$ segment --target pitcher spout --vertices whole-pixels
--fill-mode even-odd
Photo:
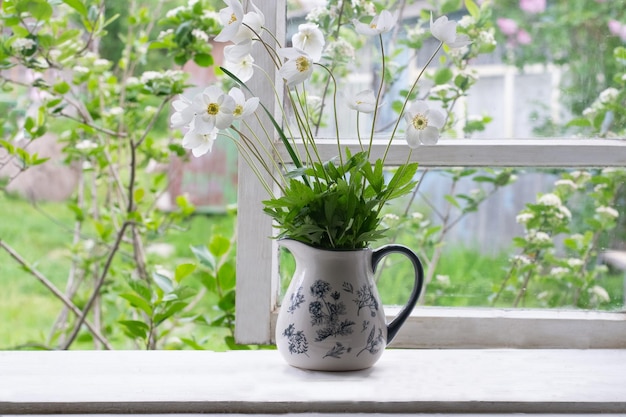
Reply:
[[[277,241],[279,246],[288,250],[297,258],[301,257],[306,250],[310,250],[311,248],[310,246],[302,242],[289,238],[282,238]]]

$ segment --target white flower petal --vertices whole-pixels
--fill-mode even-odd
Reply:
[[[358,94],[348,101],[348,105],[351,109],[356,110],[363,113],[373,113],[376,108],[376,97],[373,90],[365,90],[358,93]]]
[[[430,26],[431,32],[434,37],[440,41],[444,43],[454,42],[456,38],[456,22],[448,20],[447,16],[442,16],[433,22],[431,13],[431,21]]]
[[[323,33],[316,24],[309,23],[299,25],[297,33],[292,36],[292,42],[293,46],[307,53],[314,62],[318,62],[321,58],[325,42]]]
[[[406,134],[406,140],[409,147],[413,149],[417,148],[421,143],[420,142],[420,132],[416,129],[411,126],[410,125],[407,129]]]
[[[219,11],[219,17],[224,27],[220,33],[215,38],[216,41],[223,42],[231,41],[235,37],[242,25],[244,17],[243,7],[239,1],[240,0],[224,0],[228,7],[224,8]]]
[[[438,142],[439,136],[439,129],[432,126],[428,126],[421,131],[420,142],[425,145],[434,145]]]
[[[428,122],[429,126],[432,126],[438,129],[440,129],[444,127],[445,122],[445,118],[444,114],[437,110],[433,109],[431,109],[428,113],[427,118],[428,116]]]
[[[353,22],[356,32],[363,35],[377,35],[389,31],[396,25],[398,17],[398,12],[392,13],[386,10],[382,10],[380,14],[375,16],[369,24],[362,23],[354,18]]]

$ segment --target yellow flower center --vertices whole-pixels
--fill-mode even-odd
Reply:
[[[239,105],[237,105],[234,110],[233,114],[235,115],[233,116],[238,116],[242,115],[243,111],[243,106]]]
[[[219,111],[219,105],[216,103],[210,103],[207,107],[207,111],[209,115],[217,115]]]
[[[237,21],[238,20],[235,14],[233,13],[232,13],[229,22],[228,20],[228,24],[231,24]]]
[[[413,127],[417,130],[424,130],[428,125],[428,120],[425,116],[421,114],[417,114],[412,120],[412,123]]]
[[[371,23],[370,26],[370,28],[375,29],[377,28],[377,25],[375,23]]]
[[[310,63],[308,59],[303,56],[301,56],[296,59],[296,68],[299,72],[303,72],[307,71],[310,67]]]

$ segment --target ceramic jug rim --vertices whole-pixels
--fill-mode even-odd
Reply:
[[[369,245],[363,248],[325,248],[307,243],[298,240],[293,238],[287,237],[282,237],[277,239],[279,246],[283,246],[287,249],[290,249],[285,245],[281,245],[281,242],[289,241],[292,242],[296,242],[303,245],[315,250],[333,252],[353,252],[370,251],[373,249]]]

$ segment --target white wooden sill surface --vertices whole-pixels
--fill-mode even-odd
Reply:
[[[626,350],[410,350],[388,349],[374,368],[357,372],[333,373],[305,371],[287,366],[277,351],[234,351],[221,353],[197,351],[110,351],[0,352],[0,414],[127,413],[246,413],[271,414],[304,413],[626,413]]]

